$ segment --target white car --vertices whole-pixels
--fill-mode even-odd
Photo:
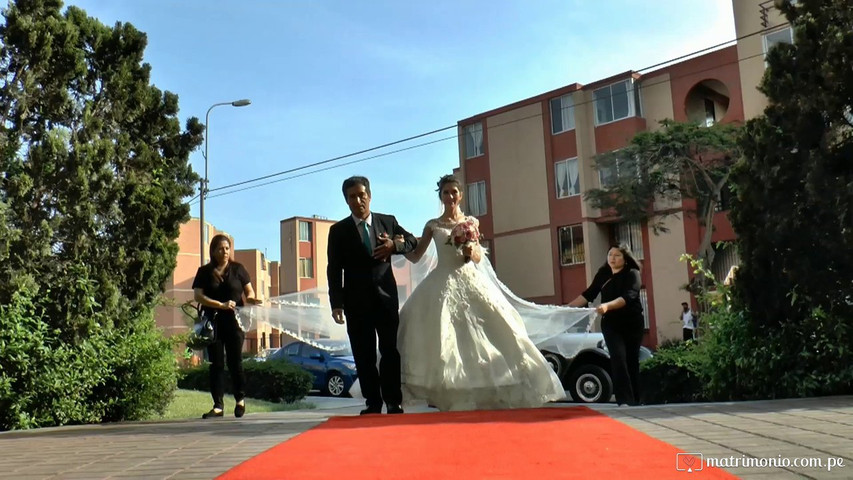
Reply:
[[[586,332],[584,327],[567,331],[536,345],[562,382],[574,401],[584,403],[610,402],[613,388],[610,370],[610,358],[602,333]],[[641,345],[640,362],[652,357],[652,351]]]

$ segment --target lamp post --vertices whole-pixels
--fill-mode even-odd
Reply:
[[[214,104],[207,110],[205,118],[204,149],[203,155],[205,163],[204,168],[204,177],[200,181],[200,264],[205,265],[205,248],[206,244],[204,236],[205,230],[205,225],[204,204],[207,193],[208,173],[208,134],[209,116],[212,109],[218,106],[230,105],[234,107],[242,107],[252,104],[248,98],[234,101],[218,103]]]

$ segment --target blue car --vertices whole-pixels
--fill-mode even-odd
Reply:
[[[283,359],[300,366],[314,376],[314,388],[334,397],[346,396],[357,377],[357,373],[352,352],[347,342],[339,340],[320,339],[309,342],[298,341],[286,345],[268,356],[267,360]]]

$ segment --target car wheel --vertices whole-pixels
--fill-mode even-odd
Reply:
[[[560,355],[550,352],[542,352],[544,357],[559,379],[563,380],[562,379],[565,372],[565,367],[566,363],[564,359]]]
[[[609,402],[612,393],[612,381],[609,374],[602,368],[596,365],[584,365],[572,372],[569,384],[569,388],[570,394],[574,401],[582,403]]]
[[[328,376],[326,383],[326,387],[325,390],[328,395],[336,397],[341,397],[345,393],[346,387],[344,378],[340,374],[336,373],[333,373]]]

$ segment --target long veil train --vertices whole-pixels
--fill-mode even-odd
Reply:
[[[273,297],[269,306],[250,306],[239,308],[238,315],[245,331],[264,324],[294,339],[303,341],[319,348],[326,348],[313,341],[325,338],[347,340],[345,325],[338,325],[331,319],[331,309],[327,289],[319,288]],[[490,280],[496,284],[509,302],[521,314],[529,337],[537,345],[567,331],[587,331],[595,316],[594,309],[535,304],[518,297],[499,279],[490,262],[485,259],[476,265]],[[392,265],[397,281],[401,307],[416,287],[436,265],[438,256],[433,242],[419,262],[413,264],[400,255],[392,256]],[[575,352],[560,352],[566,356],[573,356]]]

